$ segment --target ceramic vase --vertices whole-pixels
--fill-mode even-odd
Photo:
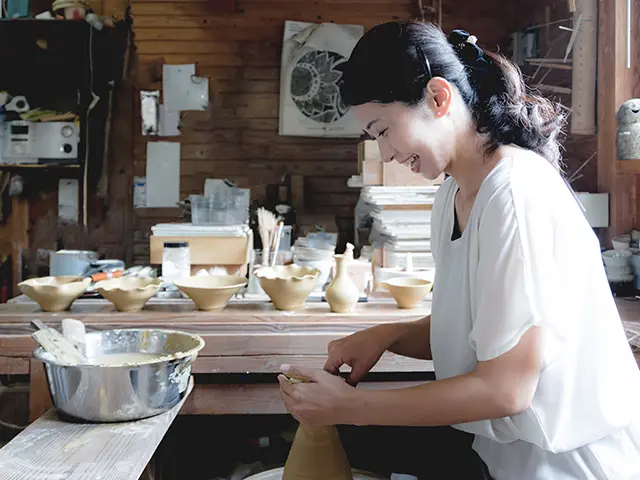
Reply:
[[[335,275],[331,283],[325,292],[325,296],[332,312],[339,313],[346,313],[352,311],[359,299],[359,292],[357,287],[353,282],[348,274],[347,267],[351,256],[345,255],[333,255],[336,263]]]

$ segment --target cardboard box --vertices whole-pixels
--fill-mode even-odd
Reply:
[[[150,236],[150,264],[162,264],[163,247],[165,242],[189,242],[191,264],[201,266],[239,266],[248,264],[250,260],[250,254],[253,247],[253,235],[251,231],[248,236],[240,237],[205,236]]]

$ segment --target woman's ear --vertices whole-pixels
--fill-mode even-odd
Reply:
[[[446,80],[440,77],[435,77],[429,81],[426,87],[426,94],[428,105],[435,117],[443,117],[447,115],[450,109],[453,95],[451,84]]]

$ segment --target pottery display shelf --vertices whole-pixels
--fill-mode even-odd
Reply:
[[[201,335],[206,344],[198,356],[193,368],[197,386],[180,413],[190,414],[286,414],[280,395],[277,376],[283,363],[321,369],[326,361],[328,343],[365,328],[385,323],[418,320],[430,313],[430,302],[426,301],[421,309],[407,310],[398,309],[393,299],[372,299],[366,303],[358,303],[352,312],[343,314],[331,313],[326,302],[309,300],[303,308],[293,312],[277,311],[267,299],[258,302],[235,298],[223,311],[198,311],[190,299],[151,299],[140,312],[117,312],[111,303],[102,299],[80,299],[72,304],[69,312],[43,313],[35,303],[19,298],[0,306],[0,374],[29,375],[30,389],[30,415],[37,419],[49,406],[49,394],[42,364],[31,356],[35,346],[30,321],[36,317],[49,326],[59,328],[62,318],[73,318],[84,322],[88,331],[122,328],[153,327],[180,330]],[[386,353],[360,388],[393,388],[421,383],[433,378],[433,362],[412,359]]]

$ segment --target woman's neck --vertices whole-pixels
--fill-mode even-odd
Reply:
[[[464,198],[473,198],[477,193],[484,180],[498,163],[502,159],[513,155],[522,149],[515,146],[502,146],[487,156],[484,152],[484,144],[483,139],[475,133],[474,140],[470,141],[469,140],[458,143],[459,147],[456,151],[452,160],[446,172],[453,177],[459,187],[459,194]]]

